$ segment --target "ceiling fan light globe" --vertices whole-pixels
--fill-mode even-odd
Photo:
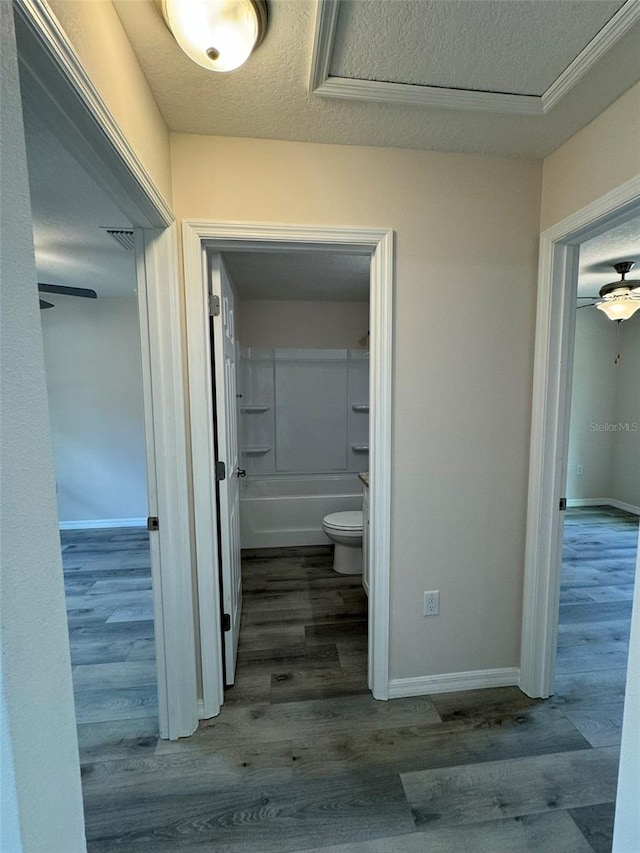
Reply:
[[[634,315],[636,311],[640,310],[640,300],[628,299],[608,299],[596,304],[596,307],[604,313],[610,320],[628,320]]]
[[[163,0],[163,12],[168,25],[180,47],[197,64],[210,71],[225,72],[235,70],[247,60],[257,43],[261,34],[257,11],[252,0]]]

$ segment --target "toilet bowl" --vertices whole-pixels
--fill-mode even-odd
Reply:
[[[362,511],[349,511],[328,514],[323,520],[322,524],[323,532],[335,543],[333,569],[340,574],[361,574],[363,569],[362,559],[363,515]]]

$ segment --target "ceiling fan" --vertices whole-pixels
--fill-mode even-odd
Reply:
[[[37,286],[40,293],[48,293],[86,298],[96,299],[97,295],[96,291],[92,289],[56,285],[39,282]],[[41,310],[55,307],[54,304],[40,298],[39,305]]]
[[[626,319],[630,319],[636,311],[640,310],[640,280],[631,280],[625,278],[635,265],[635,261],[625,261],[614,264],[613,267],[620,276],[620,280],[606,284],[599,290],[599,296],[577,297],[581,299],[597,300],[587,305],[577,306],[581,308],[594,306],[605,313],[608,318],[619,323]]]

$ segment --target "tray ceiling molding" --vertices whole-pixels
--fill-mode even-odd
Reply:
[[[636,0],[628,0],[625,4],[595,36],[583,50],[541,96],[544,114],[552,109],[577,83],[627,32],[640,18],[640,2]]]
[[[549,112],[578,82],[640,19],[640,0],[628,0],[541,96],[513,94],[347,78],[330,76],[329,72],[341,0],[318,0],[309,87],[309,92],[323,97],[461,110],[541,116]]]

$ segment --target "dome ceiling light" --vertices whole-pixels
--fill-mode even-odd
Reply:
[[[234,70],[242,65],[264,38],[267,26],[267,0],[161,0],[162,12],[167,25],[181,48],[195,63],[210,71],[225,72]]]

